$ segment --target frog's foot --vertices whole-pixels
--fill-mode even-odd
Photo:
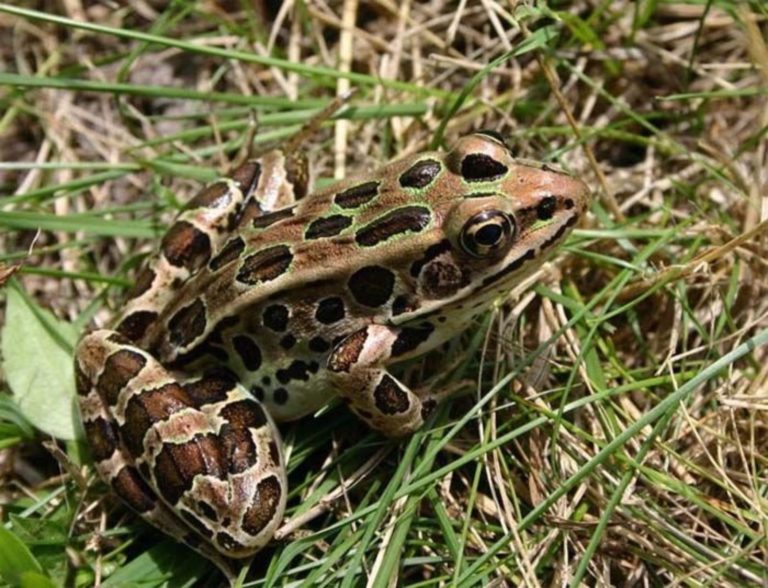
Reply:
[[[423,425],[424,420],[436,407],[443,394],[436,396],[429,390],[423,389],[416,393],[390,374],[383,366],[390,360],[415,352],[424,338],[417,329],[392,327],[381,325],[370,325],[347,337],[335,347],[327,361],[331,380],[340,395],[357,415],[373,428],[390,437],[401,437],[412,433]]]
[[[148,521],[216,561],[251,556],[268,542],[282,519],[287,493],[287,484],[277,430],[265,410],[240,385],[225,377],[212,375],[187,382],[179,382],[149,354],[134,346],[116,332],[103,330],[85,336],[78,345],[76,369],[78,396],[85,429],[97,470],[121,498]]]

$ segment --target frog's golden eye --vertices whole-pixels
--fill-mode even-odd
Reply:
[[[475,257],[486,257],[505,252],[515,239],[516,227],[514,217],[507,213],[499,210],[483,210],[470,218],[464,225],[461,231],[459,242],[465,252]]]

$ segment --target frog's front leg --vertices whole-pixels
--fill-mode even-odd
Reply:
[[[278,431],[263,407],[238,384],[227,378],[213,375],[184,382],[174,377],[151,355],[135,346],[113,330],[94,331],[82,339],[76,353],[78,399],[85,429],[99,473],[140,515],[163,530],[194,546],[207,557],[216,559],[216,552],[226,557],[242,558],[252,555],[268,542],[282,519],[286,501],[287,485]]]
[[[386,363],[406,357],[428,338],[431,330],[427,328],[394,327],[372,324],[349,335],[334,348],[328,360],[329,378],[339,394],[356,414],[376,430],[390,437],[399,437],[410,434],[422,426],[424,420],[436,406],[440,398],[427,392],[417,394],[389,373],[385,367]]]

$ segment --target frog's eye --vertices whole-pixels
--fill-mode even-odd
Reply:
[[[498,210],[483,210],[472,216],[464,225],[461,231],[459,241],[460,245],[465,252],[475,257],[488,257],[506,251],[515,238],[516,228],[514,218],[508,213]]]

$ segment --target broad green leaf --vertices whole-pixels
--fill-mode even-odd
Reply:
[[[74,439],[77,435],[74,405],[75,392],[72,353],[78,334],[73,326],[56,318],[49,312],[40,308],[21,291],[17,283],[12,282],[7,290],[6,322],[2,330],[2,354],[4,361],[3,368],[15,401],[21,412],[34,426],[48,434],[61,439]]]
[[[24,576],[32,573],[37,574],[42,574],[42,568],[25,544],[14,534],[0,524],[0,577],[9,584],[14,585],[21,585]]]

